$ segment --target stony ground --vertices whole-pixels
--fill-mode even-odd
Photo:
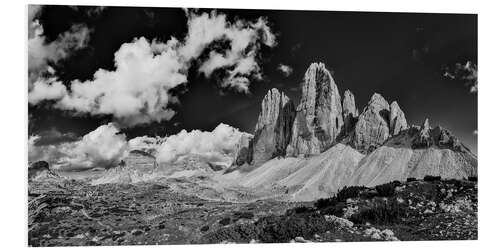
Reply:
[[[320,200],[314,203],[290,203],[272,200],[265,200],[248,203],[236,203],[204,200],[193,196],[184,195],[169,188],[168,184],[154,183],[131,185],[111,184],[92,186],[80,181],[55,181],[29,182],[29,245],[34,246],[171,244],[208,243],[311,242],[410,240],[468,240],[477,239],[477,181],[463,181],[420,180],[402,183],[396,182],[373,188],[362,187],[346,189],[333,198]]]
[[[228,224],[252,222],[260,217],[272,214],[280,214],[295,204],[269,200],[250,203],[234,203],[203,200],[193,196],[187,196],[170,190],[167,185],[159,184],[122,185],[112,184],[93,186],[88,185],[82,182],[65,180],[48,182],[29,182],[29,245],[34,246],[112,245],[171,244],[184,244],[194,242],[201,238],[204,233],[223,227]]]

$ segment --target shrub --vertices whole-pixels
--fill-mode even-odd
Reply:
[[[344,210],[343,210],[346,206],[345,202],[339,202],[333,206],[331,206],[321,209],[321,214],[326,215],[334,215],[338,217],[342,217],[344,212]]]
[[[219,221],[219,224],[223,225],[227,225],[230,224],[231,220],[229,217],[226,217],[222,219]]]
[[[209,230],[209,226],[207,225],[206,225],[200,228],[201,233],[202,232],[205,232]]]
[[[329,230],[333,228],[333,224],[327,222],[322,215],[315,213],[310,213],[306,214],[302,214],[290,216],[270,216],[262,218],[254,224],[259,228],[259,240],[268,243],[281,243],[288,242],[298,236],[301,236],[305,238],[312,238],[315,233],[320,233]]]
[[[368,188],[364,187],[365,186],[348,186],[350,187],[345,187],[340,190],[337,194],[337,200],[340,201],[345,201],[350,198],[358,198],[360,194],[360,192]]]
[[[289,215],[305,213],[314,212],[314,208],[303,206],[298,206],[300,207],[291,208],[293,209],[288,209],[285,214]]]
[[[396,187],[394,183],[387,183],[385,184],[377,185],[375,188],[377,192],[378,196],[385,197],[389,197],[394,195],[395,193],[395,187]]]
[[[433,181],[437,181],[441,180],[441,176],[436,176],[426,175],[423,180],[426,181],[432,182]]]
[[[219,243],[223,241],[240,242],[248,242],[252,239],[258,239],[259,236],[258,229],[254,224],[238,224],[233,226],[221,228],[216,231],[208,233],[201,239],[201,243]]]
[[[252,219],[254,216],[254,214],[250,212],[235,212],[234,215],[236,218],[236,220],[241,219]]]
[[[401,220],[401,218],[406,217],[407,213],[406,209],[400,204],[397,201],[391,200],[390,201],[381,203],[375,203],[372,207],[364,208],[359,211],[351,216],[350,220],[357,224],[364,224],[367,222],[374,224],[391,224],[397,222]]]
[[[314,204],[314,205],[317,209],[321,209],[326,207],[333,206],[337,203],[337,199],[334,195],[333,197],[327,198],[322,198],[317,200]]]
[[[470,176],[466,179],[469,181],[477,182],[478,180],[477,176]]]
[[[417,179],[413,177],[408,177],[410,178],[407,178],[406,182],[413,182],[417,180]]]

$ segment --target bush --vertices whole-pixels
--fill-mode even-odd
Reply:
[[[299,214],[313,212],[315,211],[314,208],[303,206],[298,206],[300,207],[291,208],[293,209],[288,209],[285,214],[288,215]]]
[[[389,197],[394,195],[395,193],[395,187],[396,187],[394,183],[387,183],[385,184],[377,185],[375,188],[377,192],[378,196],[385,197]]]
[[[226,217],[222,219],[219,221],[219,224],[223,225],[227,225],[230,224],[231,220],[229,217]]]
[[[238,224],[233,226],[221,228],[214,232],[211,232],[207,234],[201,239],[201,243],[219,243],[223,241],[239,242],[243,242],[247,243],[253,239],[258,239],[259,235],[259,231],[257,227],[253,224]]]
[[[423,180],[426,181],[432,182],[433,181],[439,181],[441,180],[441,176],[436,176],[426,175]]]
[[[254,216],[254,214],[250,212],[235,212],[234,215],[236,218],[236,220],[241,219],[252,219]]]
[[[327,207],[333,206],[337,203],[337,199],[334,195],[333,197],[327,198],[322,198],[317,200],[314,204],[314,205],[317,209],[321,209]]]
[[[279,217],[271,216],[265,217],[256,222],[255,225],[259,230],[259,240],[268,243],[283,243],[288,242],[298,236],[306,238],[312,238],[314,234],[324,232],[333,228],[333,224],[327,222],[322,215],[315,213],[310,213],[306,214],[303,214],[291,216],[277,216]]]
[[[350,198],[358,198],[360,194],[360,192],[368,188],[364,187],[365,186],[348,186],[350,187],[345,187],[340,190],[337,194],[337,200],[346,202],[345,201]]]
[[[321,209],[321,214],[326,215],[334,215],[338,217],[342,217],[344,212],[344,209],[346,206],[345,202],[339,202],[333,206],[331,206]]]
[[[381,203],[376,203],[371,207],[362,209],[358,212],[352,215],[350,218],[351,221],[357,224],[364,224],[368,222],[372,224],[383,224],[381,225],[391,224],[399,221],[403,218],[407,216],[407,212],[405,208],[400,204],[397,201],[391,200],[390,201]]]
[[[477,182],[478,180],[477,176],[470,176],[466,179],[469,181]]]
[[[413,177],[408,177],[410,178],[407,178],[406,182],[413,182],[417,180],[417,179]]]

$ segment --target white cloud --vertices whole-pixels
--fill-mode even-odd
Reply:
[[[283,64],[279,64],[277,68],[278,70],[279,71],[286,77],[290,76],[293,72],[293,68],[291,66]]]
[[[77,141],[64,143],[57,145],[36,146],[35,143],[40,137],[32,135],[29,139],[29,162],[41,160],[46,160],[54,169],[71,170],[89,169],[96,167],[101,167],[105,168],[113,166],[127,153],[128,145],[125,134],[119,134],[119,129],[112,123],[101,126],[87,134]]]
[[[168,108],[168,104],[177,103],[177,99],[168,92],[173,88],[186,82],[187,78],[185,74],[186,67],[185,63],[181,61],[175,48],[177,42],[173,40],[161,46],[154,41],[150,43],[144,37],[129,43],[125,43],[115,54],[115,62],[116,70],[112,71],[101,69],[96,72],[93,79],[82,82],[75,79],[71,84],[69,93],[62,98],[57,105],[58,108],[88,113],[95,115],[102,114],[112,114],[120,124],[131,126],[154,121],[169,120],[175,112]]]
[[[35,104],[43,100],[57,100],[67,95],[67,91],[65,86],[59,81],[55,80],[55,78],[46,79],[44,78],[40,78],[34,82],[28,99],[29,103]]]
[[[72,110],[78,113],[88,113],[94,115],[113,115],[117,122],[124,126],[132,126],[157,121],[168,120],[175,114],[170,105],[178,102],[177,97],[172,95],[171,90],[179,85],[187,84],[187,73],[193,60],[199,60],[200,70],[208,78],[214,71],[220,69],[226,73],[220,85],[225,88],[231,88],[237,91],[248,93],[250,79],[261,79],[262,75],[257,58],[262,45],[271,47],[276,45],[275,37],[265,19],[260,18],[253,22],[238,20],[233,23],[227,21],[225,14],[218,14],[214,11],[209,13],[197,14],[193,12],[188,13],[188,31],[186,37],[181,41],[173,37],[165,43],[154,40],[149,41],[143,37],[136,39],[132,42],[123,44],[115,54],[115,71],[100,69],[94,74],[93,79],[85,81],[73,80],[66,92],[61,89],[62,84],[54,83],[56,79],[40,81],[37,92],[30,91],[30,103],[35,104],[45,99],[60,99],[55,106],[60,109]],[[211,43],[225,40],[229,41],[231,45],[222,52],[211,51],[205,61],[199,56],[207,49],[211,49]]]
[[[47,70],[50,63],[57,63],[61,60],[67,58],[75,51],[83,48],[86,46],[89,39],[90,30],[85,25],[73,25],[70,30],[63,33],[55,40],[51,42],[47,42],[44,33],[42,25],[36,19],[32,24],[32,37],[29,38],[28,43],[28,69],[30,78],[30,82],[32,82],[42,75],[41,74]]]
[[[478,84],[477,65],[469,61],[468,60],[465,64],[457,63],[455,64],[454,68],[451,69],[447,68],[444,73],[444,77],[451,79],[455,79],[463,81],[465,84],[469,89],[471,93],[477,93],[478,89]]]
[[[37,146],[36,142],[41,138],[37,135],[30,136],[28,141],[29,157],[29,162],[43,160],[49,162],[51,168],[63,170],[81,170],[95,168],[107,168],[116,166],[131,150],[141,150],[156,156],[159,163],[171,163],[183,156],[194,154],[201,156],[204,160],[230,165],[241,136],[247,134],[225,124],[220,124],[211,132],[193,130],[189,132],[183,130],[177,134],[163,138],[142,136],[127,141],[125,135],[121,133],[114,123],[110,123],[101,126],[75,141],[57,144]]]
[[[225,124],[220,123],[212,132],[206,132],[198,130],[193,130],[189,132],[183,130],[176,135],[172,135],[164,139],[164,142],[158,147],[157,160],[162,163],[174,162],[179,158],[186,155],[193,154],[201,156],[207,160],[214,162],[222,162],[226,164],[230,164],[233,158],[236,148],[241,136],[246,133],[241,132],[237,129]]]

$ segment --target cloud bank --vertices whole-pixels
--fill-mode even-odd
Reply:
[[[165,138],[164,142],[159,146],[157,156],[157,162],[164,163],[174,162],[182,156],[193,154],[201,156],[205,159],[212,162],[219,162],[228,164],[232,161],[236,148],[241,136],[246,133],[241,132],[237,129],[228,125],[220,123],[212,132],[206,132],[198,130],[193,130],[189,132],[183,130],[177,134]]]
[[[55,108],[94,115],[112,115],[121,126],[132,126],[171,119],[175,112],[172,108],[172,104],[178,104],[178,98],[171,92],[176,87],[187,84],[187,73],[195,60],[199,66],[198,71],[206,77],[211,77],[214,71],[222,72],[223,78],[220,84],[222,88],[229,88],[239,92],[249,93],[250,80],[263,78],[258,59],[261,46],[272,47],[276,45],[276,38],[265,19],[261,18],[254,21],[237,20],[233,22],[228,21],[226,15],[213,12],[207,13],[188,12],[188,32],[182,40],[173,37],[165,43],[155,40],[150,41],[143,37],[135,39],[131,42],[123,44],[114,55],[115,70],[99,69],[90,80],[84,81],[74,80],[66,86],[55,78],[40,80],[29,93],[29,101],[33,106],[44,100],[56,100]],[[226,42],[230,45],[222,50],[213,50],[213,43]],[[202,56],[207,51],[208,57]]]
[[[95,130],[85,135],[79,140],[72,142],[68,142],[56,145],[57,144],[38,146],[35,145],[40,136],[30,136],[28,143],[29,152],[28,156],[30,162],[42,160],[48,161],[52,168],[64,170],[82,170],[97,167],[107,168],[116,165],[126,154],[128,147],[128,143],[124,134],[120,134],[118,128],[112,123],[100,126]]]
[[[110,123],[101,126],[80,138],[70,142],[38,145],[41,140],[48,140],[38,135],[30,136],[28,142],[29,156],[29,162],[43,160],[49,162],[52,168],[63,170],[83,170],[95,168],[108,168],[116,166],[131,150],[141,150],[154,155],[159,163],[173,163],[184,156],[189,155],[197,155],[210,162],[215,162],[228,165],[232,162],[240,137],[245,134],[237,129],[225,124],[220,124],[211,132],[193,130],[189,132],[183,130],[177,134],[163,138],[142,136],[127,140],[125,135],[121,133],[115,124]]]

